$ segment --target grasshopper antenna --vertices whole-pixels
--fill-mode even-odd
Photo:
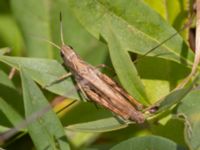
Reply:
[[[62,45],[65,45],[64,41],[63,30],[62,16],[62,13],[60,11],[60,31],[61,41]]]
[[[188,21],[184,26],[169,37],[161,42],[157,45],[148,51],[144,54],[139,57],[134,61],[132,62],[134,63],[138,62],[140,59],[146,56],[150,53],[155,50],[166,42],[171,39],[177,35],[185,29],[190,27],[193,22],[192,22],[194,18],[194,16],[196,15],[192,14]]]
[[[44,41],[57,48],[60,49],[60,48],[61,47],[56,44],[44,38],[36,36],[35,37],[34,35],[30,37],[34,38],[35,38],[35,39]]]
[[[48,40],[44,39],[43,40],[47,42],[53,46],[59,49],[61,49],[59,48],[61,47],[56,44]]]

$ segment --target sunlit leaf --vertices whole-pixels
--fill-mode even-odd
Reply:
[[[145,0],[145,2],[158,12],[162,17],[174,27],[176,28],[174,29],[180,30],[188,20],[188,17],[189,7],[191,7],[187,0],[176,1],[172,0],[162,1],[164,0]],[[173,7],[175,9],[170,9]],[[185,30],[187,30],[186,28]]]
[[[197,83],[198,79],[198,76],[195,77],[195,78],[184,87],[178,88],[174,90],[162,99],[155,103],[152,107],[152,109],[156,108],[156,113],[157,113],[167,110],[175,104],[179,103],[184,97],[186,97],[187,94],[192,90],[193,86]]]
[[[23,42],[22,35],[19,28],[18,27],[16,21],[13,17],[11,12],[7,13],[2,13],[1,11],[0,16],[0,34],[1,32],[0,39],[0,45],[4,47],[10,47],[11,51],[11,54],[16,55],[21,55],[23,50],[24,43]],[[1,10],[2,12],[2,7],[7,9],[8,11],[8,5],[3,5],[1,2]],[[9,4],[6,2],[5,2],[5,3]]]
[[[103,38],[107,43],[109,47],[111,59],[114,67],[122,84],[126,89],[130,93],[138,100],[144,102],[145,100],[144,90],[133,65],[131,65],[131,59],[128,52],[132,52],[140,54],[144,54],[151,49],[155,48],[157,46],[176,32],[173,28],[166,23],[156,12],[151,9],[141,1],[135,0],[119,0],[115,1],[109,0],[96,0],[98,1],[89,0],[83,1],[71,0],[71,6],[79,20],[88,31],[94,36],[99,39]],[[182,64],[191,65],[193,59],[193,55],[191,51],[189,51],[183,39],[178,35],[177,35],[171,39],[173,39],[166,42],[155,50],[150,53],[149,56],[155,56],[174,61]]]

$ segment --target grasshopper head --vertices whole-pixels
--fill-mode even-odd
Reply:
[[[61,48],[61,56],[63,59],[63,60],[67,61],[65,60],[70,61],[75,55],[76,57],[76,54],[71,46],[65,45],[64,44]]]

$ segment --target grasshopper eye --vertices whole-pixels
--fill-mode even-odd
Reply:
[[[73,51],[73,47],[69,45],[69,46]]]
[[[60,55],[63,59],[64,55],[62,52],[61,53],[60,51]]]

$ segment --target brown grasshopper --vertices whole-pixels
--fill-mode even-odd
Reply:
[[[64,61],[65,66],[68,67],[71,73],[68,73],[67,76],[72,75],[73,75],[77,84],[78,89],[82,92],[84,96],[94,102],[108,109],[117,115],[126,120],[131,120],[136,122],[137,123],[143,123],[145,119],[143,115],[139,110],[142,108],[142,104],[138,102],[113,80],[111,78],[97,70],[97,68],[89,64],[84,61],[76,54],[72,48],[66,45],[65,45],[63,37],[62,19],[60,14],[61,36],[61,38],[62,46],[58,48],[61,50],[61,55]]]

